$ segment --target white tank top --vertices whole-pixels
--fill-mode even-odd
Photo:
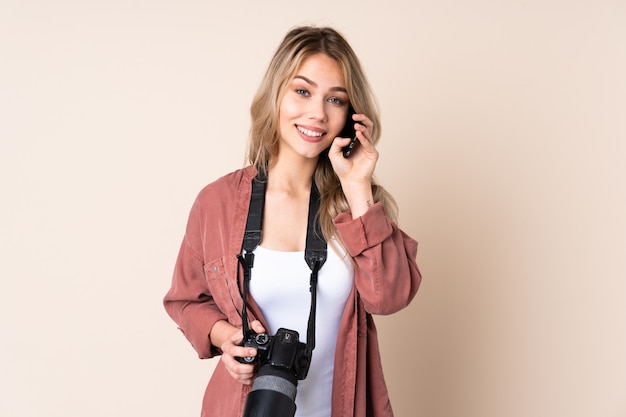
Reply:
[[[340,320],[353,284],[354,269],[349,259],[342,250],[340,258],[329,243],[327,260],[320,270],[318,277],[316,317],[316,342],[312,357],[312,361],[307,378],[298,382],[296,401],[296,417],[329,417],[331,413],[331,397],[335,349]],[[306,343],[308,321],[311,304],[311,295],[309,289],[311,271],[304,259],[304,251],[294,252],[286,252],[267,249],[260,246],[255,250],[255,258],[250,287],[250,293],[260,308],[269,326],[268,333],[273,336],[280,327],[298,331],[301,342]]]

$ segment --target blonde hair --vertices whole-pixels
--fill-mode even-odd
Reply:
[[[350,103],[357,113],[362,113],[368,116],[373,122],[372,140],[375,145],[379,140],[381,132],[379,111],[376,101],[358,58],[344,37],[334,29],[327,27],[302,26],[294,28],[288,32],[276,51],[262,80],[250,107],[251,119],[250,139],[248,146],[248,161],[260,170],[265,171],[270,160],[278,154],[279,126],[278,108],[287,86],[302,62],[308,57],[319,53],[323,53],[336,61],[341,67]],[[334,237],[339,240],[333,221],[337,215],[349,209],[347,201],[328,157],[324,153],[320,155],[314,176],[314,180],[321,194],[320,211],[319,216],[322,230],[327,241]],[[372,179],[372,189],[375,202],[382,202],[389,217],[395,221],[397,214],[397,206],[390,194]]]

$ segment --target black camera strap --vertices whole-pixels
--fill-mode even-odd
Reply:
[[[242,317],[244,335],[250,332],[247,314],[247,295],[249,291],[249,284],[251,277],[251,272],[254,262],[254,251],[261,241],[262,233],[262,225],[267,179],[265,173],[260,170],[252,182],[252,191],[245,232],[242,246],[244,253],[237,256],[239,261],[243,268],[244,278]],[[315,328],[316,302],[318,275],[319,271],[327,259],[327,243],[324,239],[318,219],[317,213],[319,209],[320,194],[313,180],[312,182],[309,205],[306,244],[304,258],[311,271],[310,283],[311,305],[307,330],[307,349],[311,352],[315,346]]]

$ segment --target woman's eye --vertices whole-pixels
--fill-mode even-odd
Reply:
[[[304,96],[308,96],[309,94],[309,92],[305,89],[297,89],[295,90],[297,94]]]
[[[345,101],[337,97],[332,97],[329,99],[329,103],[330,102],[337,105],[343,105]]]

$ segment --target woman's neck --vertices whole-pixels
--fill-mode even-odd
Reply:
[[[268,189],[279,190],[283,192],[297,194],[310,191],[312,178],[318,161],[305,160],[304,162],[286,161],[278,159],[275,163],[269,165],[268,172]]]

